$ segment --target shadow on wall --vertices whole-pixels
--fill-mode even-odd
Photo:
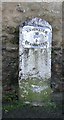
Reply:
[[[8,37],[2,36],[3,41],[2,42],[2,57],[3,55],[2,59],[3,57],[2,62],[2,73],[3,85],[8,84],[14,84],[18,83],[18,63],[19,65],[18,61],[19,63],[18,55],[19,49],[18,51],[19,41],[19,26],[15,27],[17,28],[11,27],[9,27],[5,30],[10,34],[8,35],[13,36],[13,35],[15,36],[10,39]]]

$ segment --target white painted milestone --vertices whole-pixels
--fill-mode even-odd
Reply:
[[[27,79],[28,77],[32,78],[33,77],[39,78],[45,80],[45,79],[49,79],[51,76],[51,50],[52,34],[52,28],[50,24],[44,20],[43,20],[39,18],[33,18],[33,19],[26,23],[26,25],[22,27],[20,25],[20,37],[19,46],[20,62],[19,66],[20,68],[19,75],[20,79]]]

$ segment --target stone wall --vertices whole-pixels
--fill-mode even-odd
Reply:
[[[14,84],[18,83],[18,75],[19,67],[18,69],[19,63],[18,64],[19,58],[18,54],[19,46],[19,26],[21,22],[22,24],[25,20],[30,19],[34,17],[38,17],[44,19],[49,22],[52,26],[53,30],[52,47],[52,72],[51,87],[55,89],[54,90],[62,91],[62,84],[61,80],[62,76],[61,77],[62,67],[62,3],[60,2],[54,3],[56,2],[44,3],[46,2],[38,3],[34,3],[36,2],[30,3],[27,2],[23,3],[19,2],[21,3],[15,2],[16,3],[8,2],[3,2],[2,5],[2,44],[3,42],[2,51],[3,51],[2,54],[3,55],[2,60],[3,63],[2,68],[2,72],[3,86],[5,87],[7,85]]]

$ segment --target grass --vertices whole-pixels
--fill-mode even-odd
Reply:
[[[33,106],[30,104],[28,104],[28,105],[20,101],[15,101],[15,102],[7,104],[8,105],[3,105],[2,109],[4,110],[2,111],[9,112],[16,109],[22,109],[26,107],[27,106],[32,108],[41,107],[39,106]],[[57,107],[55,103],[53,102],[45,102],[43,107],[42,105],[41,108],[48,110],[53,110],[51,109],[56,110],[57,108]]]
[[[10,103],[9,101],[9,104],[3,105],[2,109],[6,112],[17,109],[17,108],[21,108],[25,105],[21,102],[19,101],[15,101]]]

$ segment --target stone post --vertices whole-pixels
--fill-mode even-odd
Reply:
[[[51,90],[49,82],[51,77],[51,51],[52,35],[52,28],[50,24],[44,20],[43,20],[39,18],[33,18],[33,19],[26,21],[24,22],[26,23],[21,24],[19,30],[19,81],[20,97],[22,101],[23,99],[23,102],[28,103],[40,105],[41,104],[45,101],[51,100],[50,99],[49,95],[50,97]]]

